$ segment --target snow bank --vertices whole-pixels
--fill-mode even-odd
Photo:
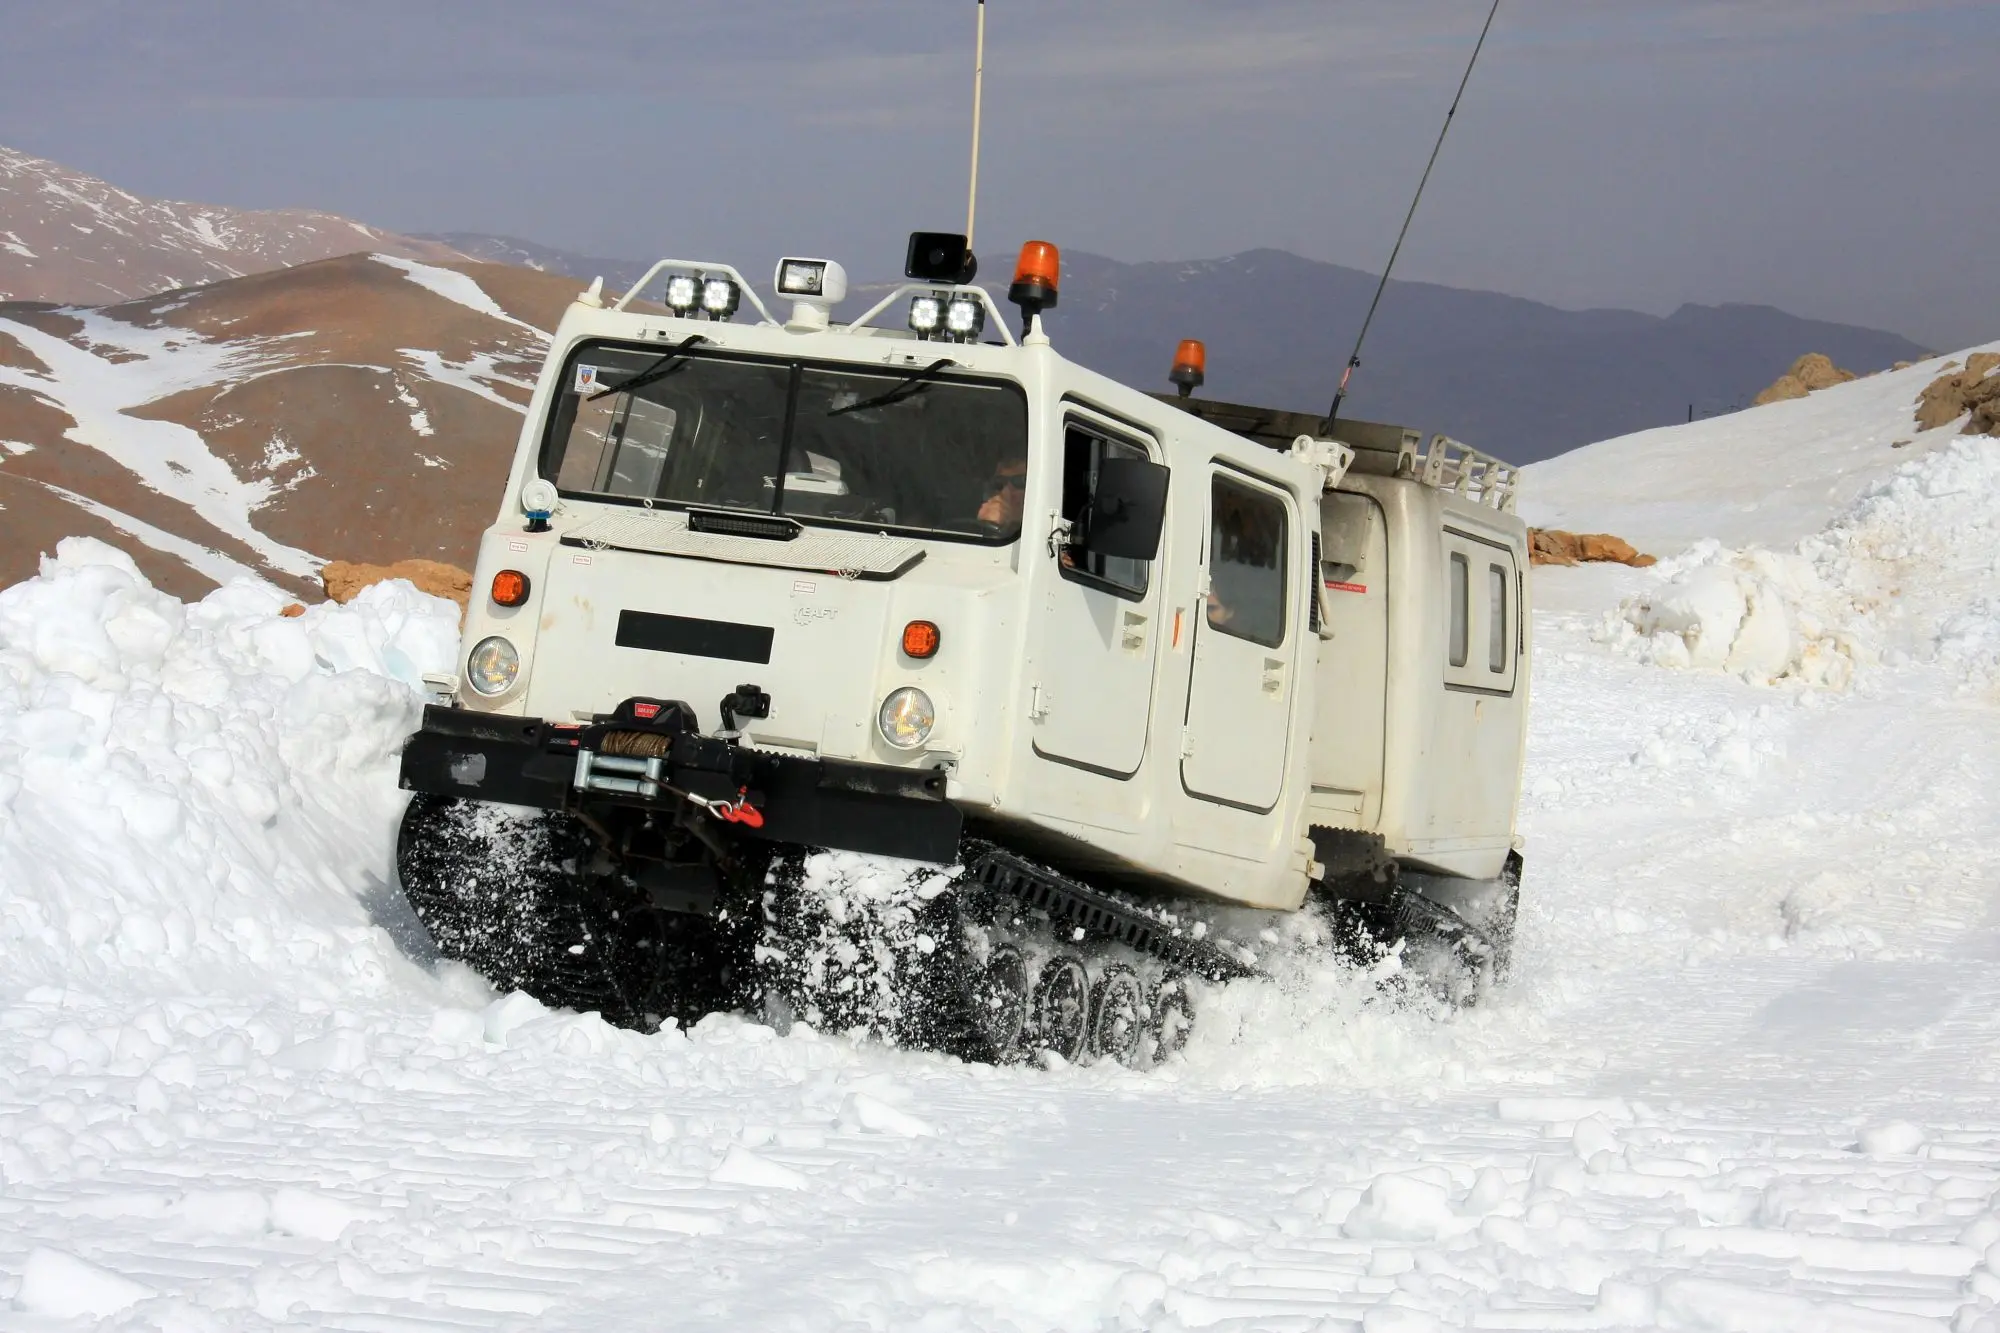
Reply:
[[[1998,342],[1814,392],[1811,396],[1683,425],[1664,427],[1594,444],[1524,468],[1522,516],[1536,526],[1616,533],[1644,550],[1667,555],[1704,538],[1730,546],[1785,546],[1827,524],[1906,459],[1946,447],[1957,437],[1958,422],[1924,433],[1915,425],[1915,408],[1922,391],[1946,369],[1980,350],[2000,350]]]
[[[422,672],[447,669],[455,656],[457,608],[399,583],[373,586],[346,606],[319,605],[292,619],[278,614],[290,598],[270,585],[240,580],[189,606],[152,589],[126,554],[92,539],[66,538],[35,578],[0,592],[0,863],[9,867],[0,901],[0,948],[7,990],[81,986],[99,993],[268,994],[275,974],[308,995],[366,991],[408,965],[369,919],[354,890],[385,870],[396,809],[395,753],[418,719]]]
[[[1856,667],[1881,658],[1938,661],[1975,684],[2000,674],[2000,471],[2000,442],[1978,437],[1955,440],[1937,452],[1908,462],[1873,486],[1823,529],[1785,552],[1756,546],[1733,550],[1711,539],[1653,567],[1657,588],[1627,600],[1604,620],[1596,637],[1645,661],[1672,667],[1721,669],[1763,684],[1783,678],[1839,688],[1851,682]]]

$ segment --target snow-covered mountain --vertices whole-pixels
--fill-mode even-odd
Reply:
[[[40,301],[86,305],[112,303],[356,252],[379,252],[431,261],[461,258],[450,246],[397,235],[333,214],[304,210],[246,210],[141,197],[80,171],[0,146],[0,301]]]
[[[431,956],[391,883],[395,750],[418,716],[420,673],[451,661],[456,609],[392,584],[285,619],[282,592],[238,583],[191,605],[153,590],[116,550],[77,540],[0,598],[0,1254],[0,1297],[21,1327],[682,1328],[1305,1331],[1706,1330],[1716,1333],[2000,1333],[2000,564],[2000,440],[1939,431],[1899,448],[1924,371],[1612,444],[1527,474],[1529,504],[1576,527],[1647,531],[1658,567],[1538,568],[1522,924],[1512,984],[1474,1010],[1439,1014],[1344,966],[1304,956],[1284,979],[1211,990],[1185,1054],[1151,1075],[1100,1066],[985,1069],[726,1016],[647,1037],[505,995]],[[1709,635],[1802,642],[1805,611],[1857,650],[1845,675],[1711,662]]]
[[[194,596],[248,571],[304,592],[322,559],[391,560],[416,555],[463,562],[491,513],[519,431],[523,404],[546,347],[545,333],[578,289],[574,280],[523,269],[463,262],[440,266],[389,255],[353,255],[99,308],[0,305],[0,499],[8,518],[0,537],[0,584],[26,577],[63,535],[90,535],[120,543],[159,587]]]

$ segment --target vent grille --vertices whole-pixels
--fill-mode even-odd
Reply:
[[[688,528],[696,532],[780,541],[793,541],[800,535],[803,526],[792,520],[774,516],[699,510],[691,510],[687,516]]]

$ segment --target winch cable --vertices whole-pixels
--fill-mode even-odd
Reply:
[[[1431,153],[1361,327],[1355,346],[1344,370],[1337,390],[1321,428],[1321,435],[1330,434],[1349,387],[1352,375],[1359,367],[1361,350],[1412,222],[1419,203],[1496,16],[1500,0],[1494,0]]]

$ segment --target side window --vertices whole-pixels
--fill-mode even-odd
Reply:
[[[1449,570],[1450,608],[1449,663],[1452,667],[1465,667],[1469,656],[1469,563],[1465,554],[1453,552],[1450,556]]]
[[[1083,428],[1072,421],[1065,430],[1061,513],[1072,525],[1072,531],[1080,534],[1088,517],[1100,467],[1105,458],[1149,458],[1146,450],[1137,444]],[[1149,586],[1150,561],[1093,554],[1076,547],[1066,547],[1061,554],[1062,576],[1076,581],[1102,585],[1115,594],[1133,601],[1143,599]]]
[[[1206,615],[1208,625],[1222,632],[1272,648],[1282,644],[1286,632],[1286,584],[1287,518],[1283,502],[1276,496],[1218,473],[1213,477],[1211,502],[1212,520],[1208,559],[1211,590]]]
[[[1488,606],[1489,646],[1489,670],[1495,673],[1504,673],[1508,666],[1508,584],[1506,571],[1501,565],[1489,565],[1489,601]]]

